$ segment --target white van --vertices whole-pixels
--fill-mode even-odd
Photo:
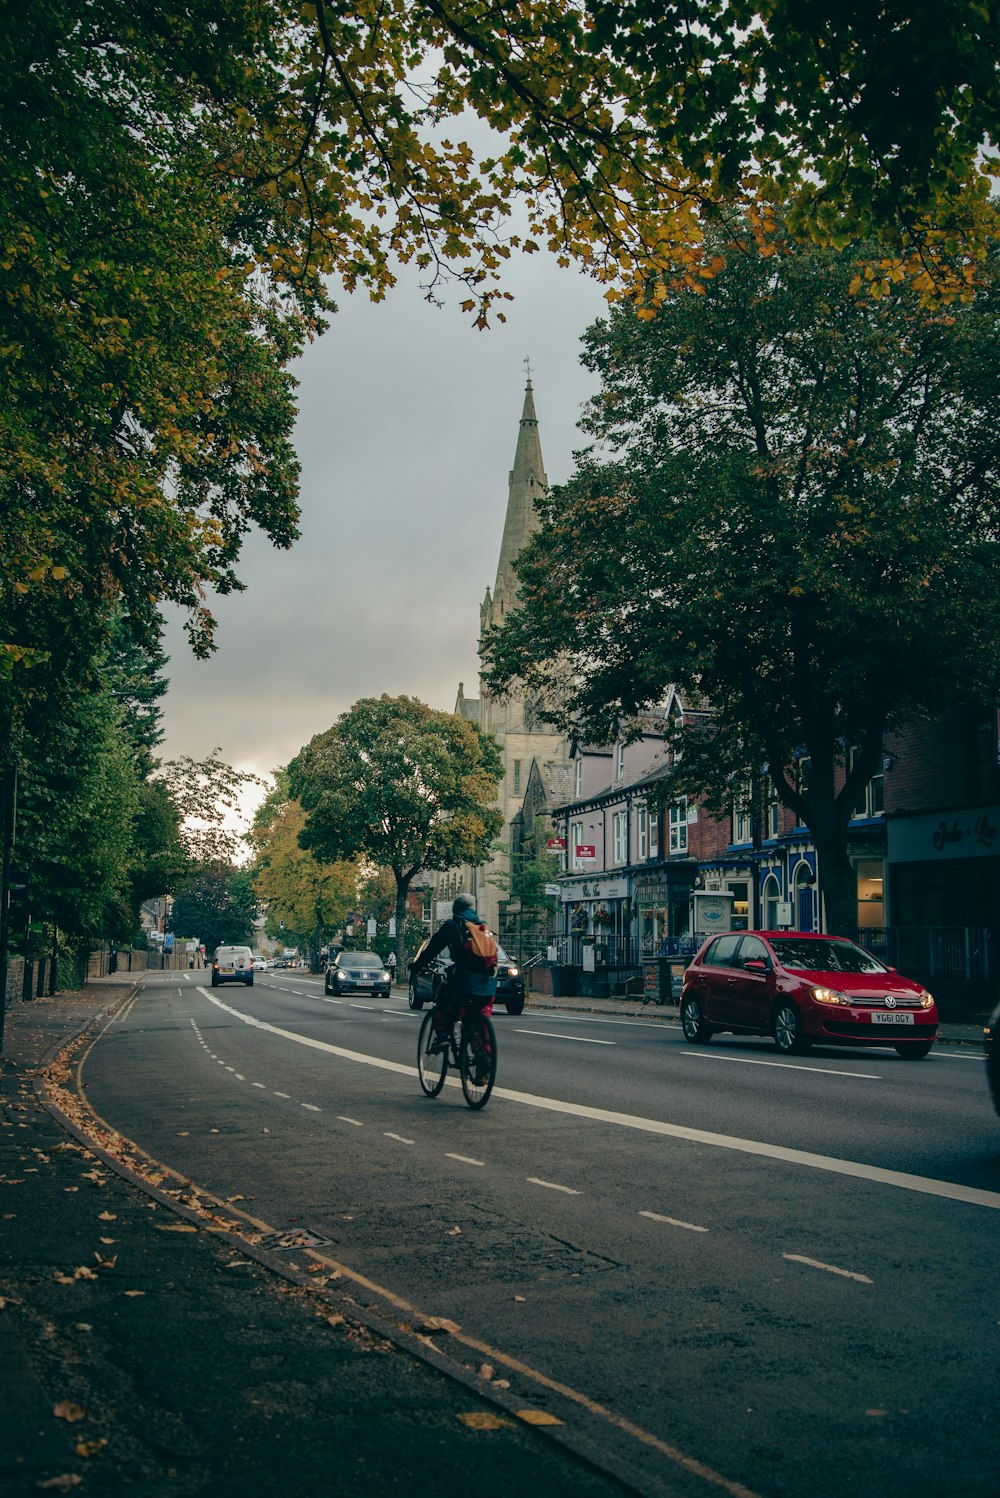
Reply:
[[[216,986],[227,981],[241,981],[250,987],[254,983],[254,961],[252,952],[249,946],[220,946],[215,952],[212,969],[211,985]]]

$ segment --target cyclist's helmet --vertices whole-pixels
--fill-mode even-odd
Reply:
[[[475,909],[475,902],[473,898],[470,894],[463,892],[456,897],[453,903],[452,912],[454,917],[461,917],[467,911]]]

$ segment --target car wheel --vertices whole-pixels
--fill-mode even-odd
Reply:
[[[508,1014],[514,1016],[520,1015],[524,1011],[525,1000],[524,995],[519,995],[505,1000],[505,1009]]]
[[[925,1058],[931,1051],[934,1042],[928,1041],[926,1042],[914,1042],[897,1044],[894,1048],[899,1056],[903,1059],[909,1059],[913,1060]]]
[[[686,1040],[694,1044],[707,1044],[715,1033],[713,1028],[705,1019],[701,1004],[697,997],[689,995],[682,1001],[680,1015],[682,1030]]]
[[[217,977],[213,974],[210,980],[210,986],[218,986],[218,981]]]
[[[251,975],[245,979],[246,986],[253,986],[254,982],[253,976]]]
[[[800,1013],[792,1003],[783,1003],[775,1010],[772,1023],[773,1036],[777,1049],[784,1054],[802,1054],[809,1050],[812,1039],[804,1034]]]
[[[411,1010],[420,1010],[423,1006],[423,1000],[417,992],[415,984],[411,979],[408,989],[408,1005]]]
[[[326,993],[330,994],[332,991],[330,980],[328,974],[324,979],[324,988]]]

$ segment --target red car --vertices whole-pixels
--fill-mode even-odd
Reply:
[[[690,1043],[707,1043],[716,1032],[771,1035],[779,1051],[790,1054],[807,1051],[814,1042],[841,1045],[892,1045],[903,1059],[925,1058],[938,1034],[938,1014],[932,995],[846,938],[808,933],[759,931],[725,933],[707,940],[684,974],[680,1013],[683,1034]]]

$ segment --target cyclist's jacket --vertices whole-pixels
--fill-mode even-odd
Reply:
[[[454,996],[467,995],[485,999],[495,997],[497,986],[496,974],[487,975],[472,968],[468,951],[468,934],[466,922],[481,923],[474,909],[467,909],[461,917],[452,917],[443,924],[431,939],[421,958],[419,970],[414,963],[414,971],[422,970],[447,947],[453,963],[448,975],[448,989]]]

